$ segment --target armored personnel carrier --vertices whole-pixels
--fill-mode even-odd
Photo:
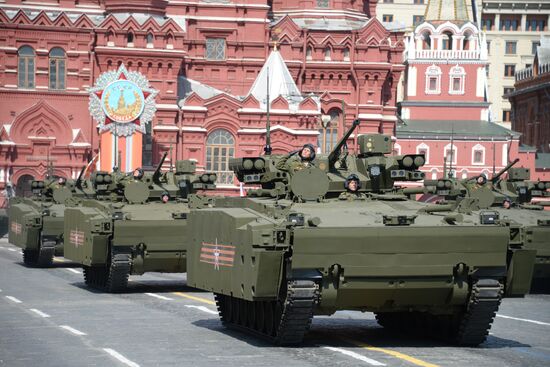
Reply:
[[[488,180],[483,177],[476,177],[460,180],[453,179],[429,180],[424,181],[425,188],[419,190],[413,189],[404,189],[406,193],[430,192],[445,199],[440,206],[431,206],[435,210],[456,209],[460,211],[493,211],[494,220],[510,230],[508,262],[508,279],[505,296],[523,296],[533,285],[537,288],[550,280],[550,213],[543,210],[543,205],[531,204],[532,198],[549,196],[550,183],[529,181],[529,170],[525,168],[516,168],[512,167],[520,160],[516,159],[505,167],[492,178]],[[509,174],[507,179],[503,179],[505,173]],[[457,205],[464,200],[461,206]]]
[[[15,197],[10,200],[8,212],[9,218],[9,242],[22,248],[24,264],[31,266],[48,267],[52,265],[54,255],[63,257],[63,228],[65,201],[72,197],[86,195],[86,189],[82,183],[83,169],[77,180],[50,177],[43,181],[31,181],[32,197],[27,198],[21,197]]]
[[[216,174],[196,174],[195,161],[177,161],[175,172],[160,172],[165,155],[154,173],[146,173],[137,176],[118,173],[97,172],[91,177],[96,194],[96,200],[82,200],[77,205],[65,208],[65,230],[67,237],[65,248],[65,257],[83,265],[84,282],[89,286],[109,292],[119,292],[125,290],[130,274],[142,275],[146,272],[157,272],[178,273],[186,271],[186,247],[182,240],[186,235],[186,218],[190,205],[207,205],[209,199],[194,195],[196,191],[215,189]]]
[[[502,298],[506,275],[508,229],[488,220],[485,215],[452,212],[442,213],[426,211],[426,204],[408,200],[393,187],[395,180],[420,180],[424,175],[417,170],[425,163],[422,155],[384,156],[391,151],[391,138],[383,135],[358,136],[359,154],[353,155],[342,149],[358,122],[357,120],[329,154],[316,157],[313,164],[293,172],[286,172],[276,168],[281,158],[269,155],[234,159],[230,163],[240,182],[260,187],[248,190],[248,196],[217,198],[212,207],[192,209],[188,217],[188,285],[214,292],[221,321],[224,325],[261,335],[280,345],[300,344],[307,333],[314,315],[330,315],[339,310],[373,311],[382,325],[389,327],[397,325],[419,325],[433,336],[444,336],[461,345],[477,345],[484,341]],[[351,173],[358,178],[360,189],[355,193],[349,192]]]

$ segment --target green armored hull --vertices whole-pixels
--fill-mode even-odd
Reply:
[[[142,274],[146,272],[185,272],[186,268],[185,256],[187,252],[182,240],[185,235],[186,227],[185,218],[189,206],[185,203],[174,203],[166,204],[155,202],[138,205],[116,205],[115,209],[111,203],[85,201],[79,206],[66,209],[65,231],[69,234],[65,248],[65,257],[76,262],[83,264],[86,269],[100,268],[107,265],[112,254],[124,254],[129,256],[130,274]]]
[[[448,338],[461,345],[477,345],[484,341],[505,291],[505,287],[515,286],[516,278],[510,270],[512,263],[519,271],[525,264],[521,255],[508,257],[510,230],[496,221],[492,211],[458,211],[446,206],[431,206],[406,199],[394,186],[394,180],[420,180],[425,177],[418,169],[425,161],[422,155],[384,156],[391,152],[391,138],[384,135],[358,135],[359,155],[340,151],[357,125],[357,120],[329,154],[312,158],[307,146],[282,158],[271,156],[231,159],[230,164],[240,182],[262,187],[249,190],[247,198],[217,198],[211,207],[192,209],[188,217],[190,238],[188,262],[188,285],[214,292],[221,320],[225,325],[259,334],[283,345],[300,343],[307,332],[314,315],[329,315],[339,310],[374,311],[381,326],[420,329],[433,336]]]
[[[79,205],[65,208],[64,230],[66,234],[65,257],[83,265],[85,281],[87,285],[110,292],[117,292],[125,290],[130,274],[139,275],[149,272],[182,273],[186,271],[186,222],[190,201],[197,202],[199,206],[203,204],[202,198],[191,194],[195,191],[214,188],[213,182],[217,179],[214,174],[195,175],[195,163],[191,161],[176,161],[176,172],[159,173],[166,153],[153,174],[145,174],[139,169],[132,174],[99,172],[94,173],[91,184],[96,191],[96,200],[82,200]]]
[[[310,300],[303,312],[314,314],[331,314],[338,310],[374,311],[384,320],[404,315],[410,318],[429,318],[451,331],[449,336],[463,344],[476,344],[485,336],[461,334],[458,325],[464,324],[470,310],[467,306],[473,299],[472,286],[485,287],[490,296],[484,305],[491,305],[491,312],[496,311],[506,283],[508,229],[500,226],[480,224],[478,218],[466,216],[461,223],[448,224],[442,215],[419,215],[420,203],[367,200],[350,203],[333,200],[317,203],[292,204],[270,199],[227,199],[216,199],[216,208],[193,211],[189,217],[189,228],[193,241],[189,249],[188,285],[212,291],[216,294],[223,322],[266,334],[281,344],[291,344],[301,341],[304,332],[290,335],[287,330],[277,330],[283,327],[285,310],[292,313],[288,292],[301,292],[300,287],[307,284]],[[294,224],[285,213],[287,209],[300,214],[299,224]],[[413,223],[394,224],[392,219],[415,217]],[[481,326],[485,332],[487,320]]]
[[[50,202],[45,202],[22,198],[15,198],[10,201],[10,207],[8,211],[9,217],[9,242],[23,249],[23,257],[25,264],[29,265],[46,266],[51,266],[54,255],[63,256],[63,221],[64,205]]]

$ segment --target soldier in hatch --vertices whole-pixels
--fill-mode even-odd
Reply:
[[[305,144],[300,150],[294,151],[283,157],[279,160],[276,166],[277,169],[291,173],[291,174],[302,169],[313,166],[313,161],[315,158],[315,147],[311,144]]]
[[[507,197],[507,198],[504,199],[502,206],[505,209],[510,209],[512,207],[512,203],[511,199]]]
[[[344,185],[347,190],[339,195],[339,200],[350,200],[348,201],[357,200],[362,200],[366,198],[366,196],[358,191],[361,187],[361,183],[359,178],[356,174],[352,174],[347,177]]]
[[[143,178],[144,174],[144,172],[142,168],[136,168],[133,172],[133,178],[137,180],[141,180]]]
[[[482,186],[486,184],[487,182],[487,177],[486,179],[485,175],[482,174],[476,178],[476,183],[480,186]]]

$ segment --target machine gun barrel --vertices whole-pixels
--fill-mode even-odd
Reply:
[[[84,173],[86,169],[86,166],[84,166],[81,170],[76,181],[75,182],[75,187],[81,189],[82,179]]]
[[[168,154],[168,152],[165,152],[157,166],[157,167],[154,172],[153,176],[153,180],[154,182],[158,182],[161,172],[161,168]]]
[[[519,162],[519,158],[516,158],[515,160],[509,163],[500,171],[491,179],[491,182],[494,183],[505,173],[511,168],[518,162]]]
[[[342,147],[346,144],[347,140],[351,135],[359,124],[360,124],[360,120],[356,119],[357,120],[354,120],[351,127],[337,143],[332,150],[328,156],[328,159],[329,167],[333,167],[334,164],[338,158],[339,153]]]

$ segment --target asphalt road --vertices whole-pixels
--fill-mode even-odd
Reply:
[[[384,366],[481,366],[485,367],[524,366],[550,366],[550,295],[534,295],[521,299],[504,300],[487,342],[477,348],[459,348],[431,340],[414,338],[408,335],[391,333],[378,326],[372,313],[340,312],[333,316],[315,318],[311,331],[302,347],[296,348],[276,347],[239,332],[225,329],[218,320],[212,295],[186,287],[184,274],[155,274],[131,277],[129,292],[115,295],[98,293],[85,287],[81,270],[75,264],[57,259],[55,268],[47,269],[28,268],[23,265],[20,250],[8,244],[7,239],[0,240],[0,366],[194,366]]]

